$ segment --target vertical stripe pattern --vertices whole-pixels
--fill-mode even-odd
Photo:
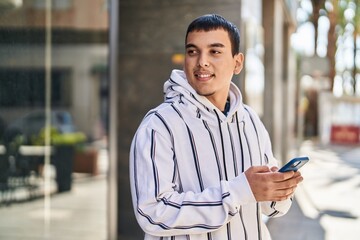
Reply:
[[[130,175],[132,196],[135,213],[138,221],[145,233],[145,240],[270,240],[261,217],[263,211],[272,216],[284,214],[288,208],[287,204],[267,203],[257,203],[252,194],[244,173],[249,167],[266,164],[275,165],[271,150],[271,145],[266,131],[259,119],[250,108],[244,106],[241,102],[241,95],[235,86],[231,85],[229,114],[226,116],[201,96],[192,91],[187,82],[182,80],[183,73],[175,72],[171,79],[164,84],[165,102],[146,114],[135,135],[130,149]]]

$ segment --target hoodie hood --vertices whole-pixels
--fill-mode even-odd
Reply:
[[[184,71],[180,70],[173,70],[170,76],[170,79],[167,80],[164,85],[164,89],[165,101],[173,100],[177,98],[181,99],[184,98],[192,104],[194,105],[194,109],[199,112],[202,118],[211,119],[217,119],[213,116],[218,116],[221,121],[231,121],[233,115],[238,111],[238,117],[240,121],[243,117],[244,111],[241,92],[235,84],[231,82],[229,94],[230,106],[229,112],[226,116],[214,105],[205,97],[198,94],[196,92],[188,82],[185,75]]]

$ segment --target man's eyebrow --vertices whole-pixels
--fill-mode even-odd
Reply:
[[[224,44],[220,43],[211,43],[213,44],[209,44],[208,47],[217,47],[224,48],[225,46]],[[186,43],[186,48],[196,48],[198,47],[194,44],[191,43],[187,44]]]
[[[197,48],[197,46],[193,44],[189,43],[190,44],[186,44],[186,48]]]
[[[223,48],[226,46],[224,44],[220,43],[212,43],[214,44],[210,44],[209,47],[219,47]]]

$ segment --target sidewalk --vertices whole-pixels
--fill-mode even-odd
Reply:
[[[358,240],[360,235],[360,146],[321,146],[309,141],[303,144],[300,150],[300,155],[308,155],[311,161],[301,169],[304,180],[298,188],[295,197],[294,203],[288,214],[280,218],[269,219],[267,223],[274,240],[338,240],[342,239],[349,240]]]
[[[53,195],[51,198],[51,207],[50,220],[47,224],[44,220],[44,199],[36,199],[22,203],[15,203],[9,206],[0,208],[0,240],[37,240],[41,239],[48,240],[78,240],[82,239],[93,240],[105,240],[107,235],[106,214],[106,177],[103,175],[93,177],[80,177],[75,179],[71,191]]]
[[[44,198],[41,195],[36,198],[24,201],[24,196],[28,195],[26,191],[22,190],[17,190],[14,194],[19,201],[8,205],[4,205],[0,206],[0,240],[77,240],[81,239],[94,240],[105,240],[107,236],[107,178],[106,174],[108,167],[108,154],[106,149],[101,145],[99,146],[98,167],[99,174],[95,176],[90,174],[82,173],[73,173],[73,182],[71,191],[60,193],[55,192],[51,196],[49,206],[51,211],[46,214]],[[50,189],[56,189],[56,184],[53,178]],[[43,181],[40,181],[39,189],[43,189]],[[47,214],[48,222],[44,219]],[[55,167],[51,166],[50,170]]]

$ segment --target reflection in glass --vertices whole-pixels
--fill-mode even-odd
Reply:
[[[108,14],[106,0],[64,0],[58,1],[36,0],[1,0],[0,5],[0,216],[0,239],[25,238],[31,236],[35,238],[47,237],[51,238],[62,237],[90,236],[95,239],[106,239],[106,175],[108,163],[107,152],[108,92],[107,60],[108,50]],[[46,216],[46,180],[49,176],[49,212]],[[51,29],[47,31],[46,19],[49,15]],[[15,230],[25,226],[30,228],[22,231]],[[49,161],[44,157],[49,152]]]

